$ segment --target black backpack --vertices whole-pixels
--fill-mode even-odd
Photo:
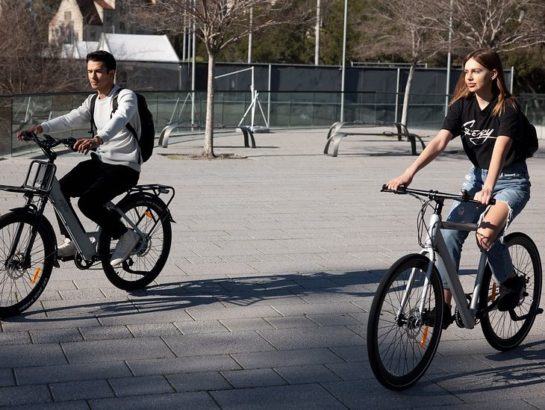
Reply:
[[[525,114],[521,112],[522,133],[521,138],[521,143],[522,149],[526,158],[532,157],[538,148],[538,141],[537,132],[535,126],[532,124],[530,122]]]
[[[155,139],[155,132],[152,113],[151,114],[144,96],[136,92],[138,110],[141,123],[141,135],[139,139],[136,132],[130,123],[126,123],[126,127],[129,131],[139,143],[142,159],[145,163],[151,156],[153,151]],[[95,133],[96,126],[94,122],[94,111],[97,95],[96,93],[91,99],[91,132],[93,136]],[[113,96],[113,107],[111,115],[114,114],[118,107],[118,95],[122,88],[119,88]]]

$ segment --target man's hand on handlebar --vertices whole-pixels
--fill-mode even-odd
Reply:
[[[98,146],[102,144],[102,140],[100,137],[96,136],[97,137],[87,138],[83,138],[79,139],[74,143],[73,150],[81,153],[86,154],[91,150],[95,150]]]
[[[44,131],[40,124],[29,128],[27,130],[19,131],[16,136],[19,141],[24,141],[26,140],[24,134],[28,132],[31,133],[36,134],[40,134]]]

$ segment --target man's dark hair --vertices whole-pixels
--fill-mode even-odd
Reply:
[[[86,62],[93,61],[103,62],[105,66],[108,71],[116,70],[116,61],[114,57],[111,53],[102,50],[98,50],[87,54]]]

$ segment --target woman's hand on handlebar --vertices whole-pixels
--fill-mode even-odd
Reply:
[[[491,204],[491,201],[493,197],[492,193],[492,189],[484,187],[483,188],[483,189],[475,194],[473,198],[476,201],[484,205],[488,205]]]
[[[412,181],[412,175],[411,175],[406,172],[397,177],[392,179],[386,183],[386,187],[391,190],[397,191],[401,187],[408,187]]]
[[[41,125],[37,125],[29,128],[27,130],[19,131],[16,136],[19,141],[24,141],[24,134],[25,132],[29,132],[35,134],[40,134],[44,131],[42,126]]]

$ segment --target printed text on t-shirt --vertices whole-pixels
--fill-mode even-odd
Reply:
[[[480,145],[486,142],[490,138],[495,139],[496,137],[492,135],[495,129],[489,129],[479,130],[471,128],[475,125],[475,120],[471,120],[463,124],[464,129],[463,136],[467,138],[473,145]]]

